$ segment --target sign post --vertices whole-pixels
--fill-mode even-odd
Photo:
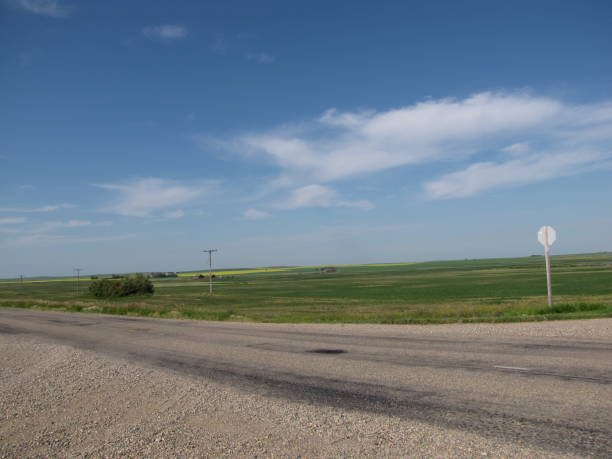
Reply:
[[[556,232],[554,228],[550,226],[542,226],[538,232],[538,240],[544,247],[545,254],[546,272],[547,281],[548,301],[548,306],[552,308],[552,295],[551,272],[551,268],[549,252],[550,252],[550,247],[556,240]]]

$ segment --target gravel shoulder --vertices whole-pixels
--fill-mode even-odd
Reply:
[[[399,418],[279,399],[246,392],[201,378],[149,367],[132,362],[41,340],[27,335],[0,333],[0,456],[5,457],[343,457],[568,457],[519,444],[506,443],[467,432]],[[597,326],[581,321],[561,324],[566,333],[583,333],[592,326],[609,339],[612,321]],[[507,327],[524,327],[525,323],[503,325],[463,326],[466,334],[487,334],[490,327],[502,332]],[[547,322],[542,328],[535,327],[528,333],[551,333]],[[416,333],[427,334],[431,327],[413,327]],[[391,333],[403,333],[402,329],[386,328]],[[438,333],[451,326],[434,326]],[[340,334],[347,327],[334,326]]]
[[[554,338],[606,340],[612,339],[612,318],[597,319],[551,321],[504,323],[437,324],[421,325],[390,325],[368,324],[282,324],[283,328],[302,330],[321,331],[327,333],[370,335],[374,336],[381,335],[402,337],[403,336],[447,336],[471,338],[486,337],[513,337]],[[260,327],[279,327],[275,324],[251,324]]]

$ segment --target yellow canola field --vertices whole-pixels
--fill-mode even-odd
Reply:
[[[259,268],[253,269],[235,270],[221,271],[213,270],[213,274],[217,276],[248,274],[264,273],[277,272],[287,271],[297,269],[296,267],[291,267],[287,268]],[[202,272],[179,273],[177,277],[192,277],[200,275],[208,276],[208,271],[200,271]]]
[[[333,266],[337,268],[362,267],[391,266],[404,266],[413,264],[415,263],[381,263],[379,264],[365,264],[343,265],[302,266],[279,268],[260,268],[237,270],[232,270],[220,271],[214,270],[213,274],[217,276],[240,275],[245,274],[269,273],[290,271],[298,269],[316,269]],[[28,280],[24,279],[23,283],[36,283],[59,282],[63,282],[76,281],[76,278],[61,278],[57,279],[35,280]],[[200,275],[207,276],[209,271],[195,271],[197,272],[179,273],[178,276],[183,278],[192,277]],[[11,280],[9,281],[0,281],[1,284],[21,283],[19,280]],[[91,280],[91,277],[81,277],[80,280],[85,281]]]

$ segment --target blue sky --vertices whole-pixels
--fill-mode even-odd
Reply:
[[[542,252],[535,237],[540,225],[553,225],[559,232],[554,254],[612,250],[612,4],[608,1],[276,1],[152,1],[0,0],[0,277],[70,274],[77,265],[89,273],[200,269],[208,262],[201,249],[218,248],[215,260],[219,267],[387,262],[527,255]]]

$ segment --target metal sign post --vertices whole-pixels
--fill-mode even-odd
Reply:
[[[545,256],[546,272],[547,282],[548,302],[548,306],[552,308],[552,293],[551,270],[550,258],[549,254],[550,250],[550,246],[556,241],[556,232],[554,228],[550,226],[542,226],[538,232],[538,241],[544,246]]]

